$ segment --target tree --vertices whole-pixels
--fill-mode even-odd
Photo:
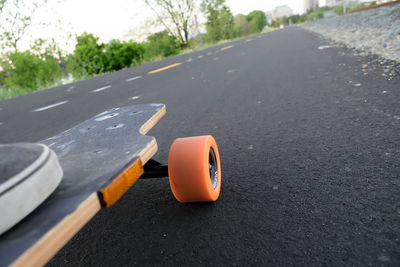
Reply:
[[[0,0],[0,18],[2,13],[2,12],[6,2],[8,1],[5,0]]]
[[[256,32],[261,32],[267,24],[266,17],[265,13],[261,11],[257,10],[254,10],[247,15],[247,20],[249,23],[251,32],[255,33]]]
[[[166,57],[177,54],[178,53],[179,47],[179,43],[176,37],[169,35],[167,31],[160,31],[162,32],[158,32],[151,35],[147,38],[148,43],[147,47],[146,52],[148,58],[151,58],[155,56],[161,56]]]
[[[73,55],[69,58],[70,66],[74,76],[78,77],[84,75],[92,75],[102,73],[104,70],[104,66],[105,56],[103,52],[104,44],[98,44],[98,39],[100,39],[92,34],[84,33],[77,37],[77,43],[75,47]]]
[[[24,36],[28,27],[31,25],[31,18],[35,11],[40,8],[42,4],[46,2],[46,0],[38,1],[36,2],[20,0],[0,0],[0,41],[2,41],[2,46],[3,48],[7,47],[12,48],[16,53],[18,50],[18,45],[21,40]]]
[[[3,83],[8,90],[8,95],[13,96],[19,95],[23,92],[30,92],[38,89],[56,81],[61,76],[60,67],[55,58],[50,55],[45,55],[39,56],[29,51],[23,52],[10,52],[2,63],[3,73],[0,78],[0,83]]]
[[[104,65],[104,71],[113,71],[118,70],[140,64],[142,62],[144,53],[144,49],[143,45],[136,43],[132,41],[126,42],[121,42],[118,40],[113,40],[105,46]]]
[[[316,9],[318,10],[312,11],[311,12],[307,14],[306,19],[307,20],[312,21],[318,19],[323,18],[324,13],[323,12],[321,9]]]
[[[44,56],[48,55],[53,57],[60,62],[64,59],[63,51],[62,50],[56,42],[54,37],[48,40],[46,40],[41,38],[37,38],[34,42],[30,49],[32,52],[39,56]]]
[[[234,19],[232,14],[229,8],[225,4],[225,0],[203,0],[201,8],[203,12],[207,15],[207,19],[206,26],[207,33],[206,37],[211,41],[217,41],[225,39],[229,39],[233,37],[234,33]]]
[[[157,18],[163,25],[169,33],[177,38],[181,47],[185,47],[188,45],[190,34],[191,29],[193,25],[193,15],[195,8],[195,0],[145,0],[145,3],[153,10],[157,17]]]
[[[234,18],[234,26],[235,36],[246,36],[250,34],[250,26],[247,20],[245,15],[241,14],[237,14]]]
[[[292,24],[296,24],[300,21],[301,17],[300,15],[293,15],[288,17],[288,22],[289,20]]]
[[[340,5],[339,5],[334,8],[334,12],[339,15],[342,15],[344,10],[344,5],[342,4]]]

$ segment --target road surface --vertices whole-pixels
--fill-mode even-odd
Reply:
[[[0,142],[36,141],[52,136],[109,108],[136,103],[165,103],[168,113],[149,134],[156,136],[160,148],[155,160],[166,162],[170,143],[177,137],[212,134],[219,145],[222,162],[223,185],[220,198],[216,203],[196,204],[181,204],[174,200],[167,179],[141,180],[111,209],[103,210],[88,224],[50,261],[50,265],[99,265],[103,266],[136,265],[174,266],[207,265],[400,265],[400,78],[396,77],[389,81],[382,76],[383,67],[371,65],[370,58],[352,56],[352,52],[342,47],[331,47],[317,36],[295,27],[243,39],[215,47],[112,73],[91,79],[0,102]]]

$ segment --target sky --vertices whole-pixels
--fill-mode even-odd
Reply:
[[[46,27],[37,27],[31,30],[31,38],[38,37],[46,39],[56,36],[56,39],[61,40],[68,39],[67,34],[80,34],[84,32],[88,32],[100,37],[100,42],[107,42],[113,39],[127,40],[132,38],[138,41],[143,41],[144,36],[149,34],[145,25],[149,18],[154,18],[152,11],[145,5],[144,0],[116,0],[112,1],[106,0],[61,0],[57,1],[48,1],[46,8],[36,13],[34,17],[34,22],[48,23]],[[304,0],[226,0],[226,4],[230,7],[233,14],[247,14],[254,10],[271,11],[277,6],[286,4],[293,9],[294,13],[302,13]],[[61,45],[70,52],[73,49],[74,43]],[[200,23],[204,23],[206,18],[199,16]]]

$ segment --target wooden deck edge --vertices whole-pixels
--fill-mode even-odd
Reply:
[[[140,127],[139,132],[144,135],[155,125],[156,125],[161,118],[166,114],[166,108],[164,105],[163,108],[162,108],[156,113],[144,124]],[[143,163],[144,165],[144,162]]]
[[[49,261],[82,227],[101,209],[101,206],[96,192],[94,192],[83,202],[79,205],[77,209],[49,231],[37,242],[27,250],[10,265],[12,266],[42,266]]]

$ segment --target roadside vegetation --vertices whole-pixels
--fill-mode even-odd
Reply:
[[[107,43],[100,43],[99,38],[91,33],[84,33],[78,36],[70,36],[75,42],[74,52],[68,54],[59,47],[54,39],[48,40],[38,39],[33,42],[28,50],[20,51],[20,43],[24,36],[30,29],[32,16],[37,10],[46,5],[47,0],[0,0],[0,42],[2,49],[0,55],[0,100],[5,99],[70,82],[134,66],[210,46],[230,40],[260,33],[267,25],[267,18],[263,11],[255,10],[247,14],[238,14],[234,17],[225,0],[144,0],[154,13],[154,23],[160,29],[160,25],[165,29],[151,34],[144,42],[137,42],[133,40],[112,40]],[[330,8],[323,7],[301,16],[297,15],[273,21],[269,27],[278,27],[322,18]],[[200,12],[206,17],[205,33],[200,33],[196,15]],[[358,4],[352,8],[348,7],[347,12],[362,7]],[[341,14],[343,7],[333,9],[337,14]]]
[[[46,4],[46,0],[31,1],[19,0],[0,0],[0,39],[3,51],[0,56],[0,100],[9,98],[54,86],[60,85],[66,81],[78,80],[134,66],[206,47],[229,40],[261,32],[266,25],[266,18],[264,12],[255,10],[246,15],[238,15],[234,17],[224,0],[145,0],[146,4],[153,10],[158,25],[163,25],[165,29],[151,35],[143,42],[113,40],[107,43],[100,43],[98,37],[90,33],[85,33],[74,37],[76,45],[73,53],[67,54],[59,48],[54,40],[37,39],[27,51],[19,51],[19,44],[23,36],[30,28],[32,14],[38,9]],[[206,16],[206,33],[201,35],[193,18],[196,8]],[[25,13],[21,13],[21,6],[24,6]],[[201,5],[196,6],[200,1]]]

